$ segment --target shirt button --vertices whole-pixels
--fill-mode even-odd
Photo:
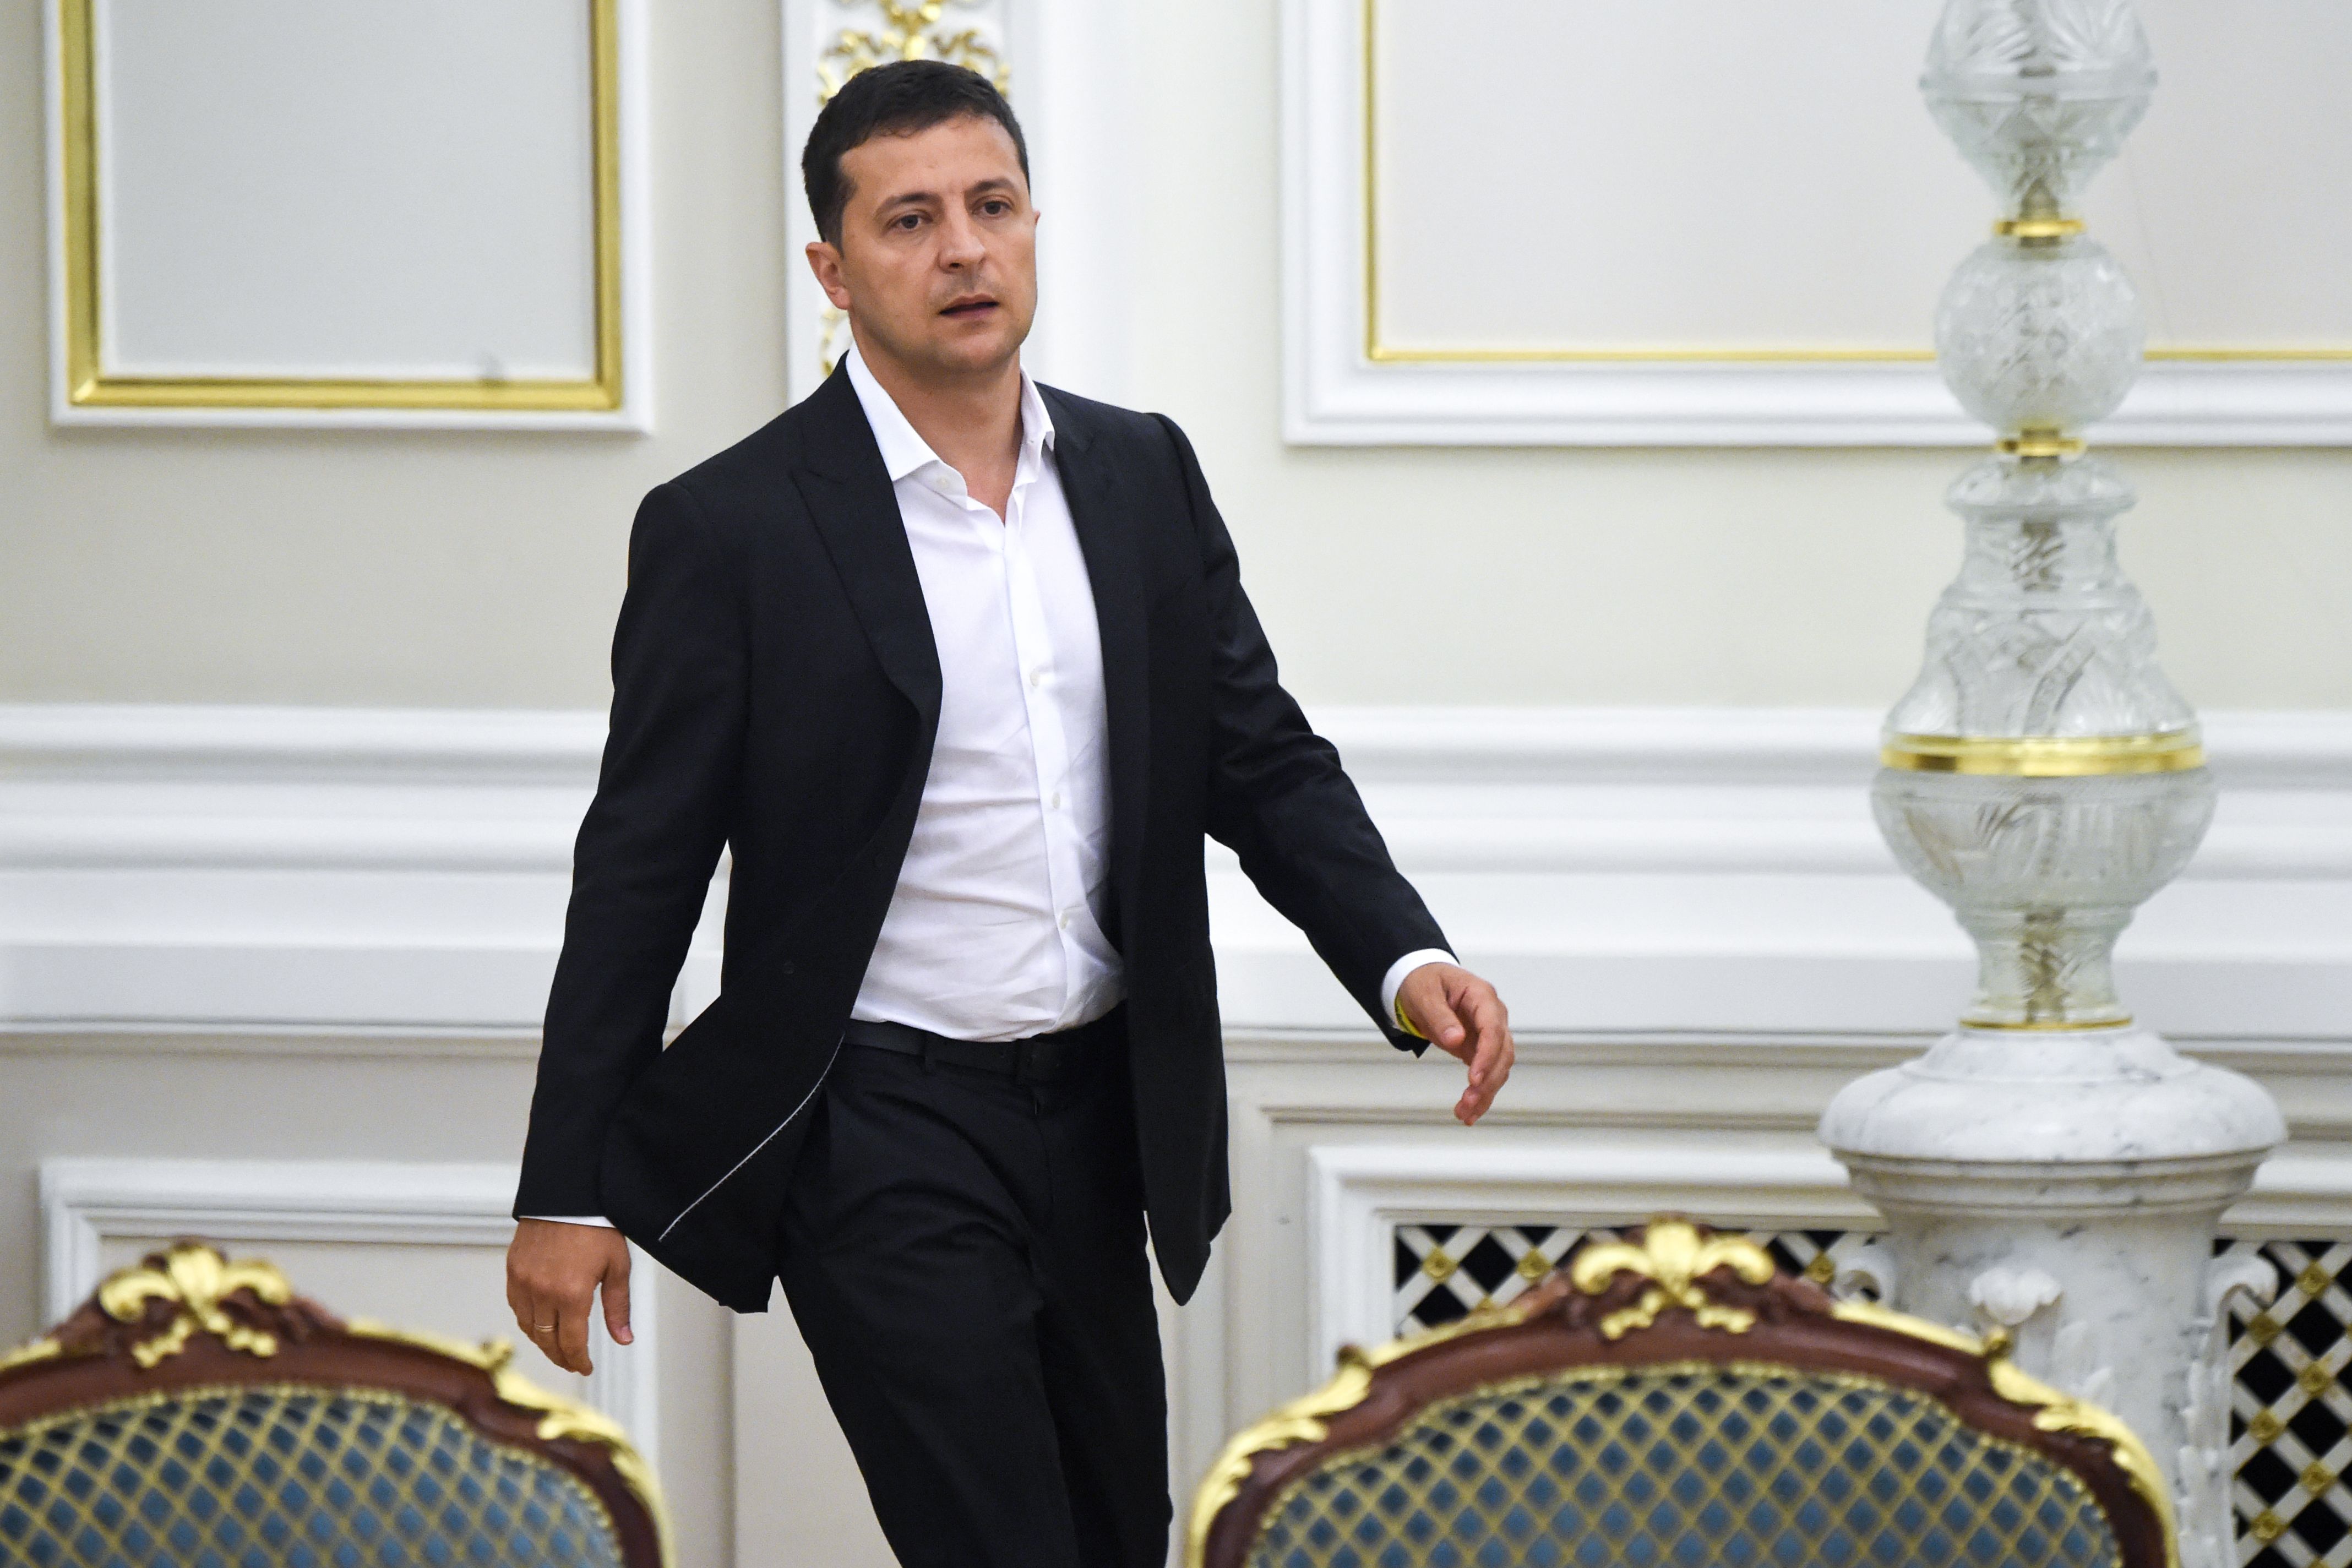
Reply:
[[[1073,916],[1067,911],[1063,911],[1059,918],[1059,925],[1061,929],[1066,930],[1071,926]]]
[[[1049,797],[1048,804],[1050,808],[1057,810],[1061,808],[1063,804],[1063,798],[1060,792],[1055,791]]]
[[[1045,671],[1042,669],[1034,669],[1029,674],[1028,680],[1032,688],[1042,688],[1045,680]]]

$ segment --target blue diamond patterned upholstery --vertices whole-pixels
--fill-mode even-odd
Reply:
[[[1766,1365],[1675,1363],[1640,1367],[1583,1366],[1434,1402],[1380,1447],[1334,1456],[1291,1480],[1263,1514],[1249,1568],[2116,1568],[2122,1552],[2106,1519],[2078,1477],[2045,1456],[1966,1426],[1935,1398],[1854,1374]]]
[[[390,1392],[258,1384],[152,1394],[60,1413],[0,1433],[0,1563],[34,1568],[623,1568],[623,1552],[611,1518],[586,1484],[542,1457],[486,1438],[450,1409]]]

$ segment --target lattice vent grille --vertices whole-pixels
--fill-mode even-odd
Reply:
[[[2239,1239],[2221,1242],[2219,1251],[2263,1255],[2277,1268],[2284,1288],[2269,1309],[2241,1302],[2233,1309],[2231,1451],[2241,1568],[2352,1568],[2352,1240]],[[1395,1232],[1393,1312],[1399,1333],[1437,1326],[1484,1304],[1508,1302],[1588,1240],[1616,1236],[1606,1228],[1526,1224],[1492,1226],[1400,1226]],[[1787,1269],[1825,1283],[1832,1270],[1827,1250],[1846,1233],[1832,1229],[1753,1232]]]
[[[2352,1243],[2325,1239],[2227,1242],[2227,1250],[2267,1257],[2281,1276],[2282,1291],[2266,1309],[2242,1302],[2233,1309],[2231,1460],[2235,1474],[2234,1500],[2241,1533],[2240,1562],[2253,1568],[2352,1565],[2352,1490],[2344,1479],[2352,1467],[2352,1393],[2346,1388],[2347,1363],[2352,1360],[2352,1300],[2344,1278],[2352,1268]]]

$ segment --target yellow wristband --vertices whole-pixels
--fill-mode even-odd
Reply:
[[[1414,1025],[1405,1012],[1401,993],[1393,1005],[1392,1011],[1400,1028],[1412,1037],[1425,1040],[1430,1038]]]

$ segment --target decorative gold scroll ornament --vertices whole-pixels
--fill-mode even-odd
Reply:
[[[1769,1254],[1756,1243],[1742,1237],[1702,1235],[1687,1221],[1660,1218],[1648,1225],[1640,1241],[1597,1243],[1580,1251],[1570,1268],[1571,1283],[1585,1295],[1601,1295],[1620,1273],[1629,1272],[1655,1281],[1633,1305],[1602,1317],[1598,1326],[1604,1338],[1615,1341],[1630,1330],[1646,1328],[1669,1306],[1692,1310],[1699,1326],[1742,1333],[1753,1326],[1757,1316],[1752,1310],[1713,1303],[1697,1286],[1699,1278],[1727,1266],[1745,1282],[1759,1286],[1771,1280],[1777,1269]]]
[[[255,1258],[230,1263],[208,1245],[183,1241],[170,1247],[161,1269],[143,1266],[119,1270],[100,1286],[97,1298],[105,1313],[120,1322],[141,1322],[152,1300],[167,1301],[178,1309],[163,1331],[131,1346],[131,1355],[142,1368],[151,1368],[182,1350],[199,1329],[223,1341],[230,1349],[262,1357],[274,1356],[279,1345],[275,1334],[237,1322],[223,1310],[223,1299],[244,1289],[266,1304],[282,1307],[293,1298],[290,1285],[275,1267]]]
[[[890,60],[932,58],[964,67],[990,79],[1001,93],[1009,89],[1009,70],[997,50],[982,39],[977,26],[951,30],[939,27],[947,0],[876,0],[884,22],[877,31],[845,27],[818,60],[819,106],[830,100],[850,78],[869,68]]]
[[[43,1336],[0,1354],[0,1373],[5,1373],[17,1367],[58,1358],[63,1354],[63,1343],[54,1336]]]

